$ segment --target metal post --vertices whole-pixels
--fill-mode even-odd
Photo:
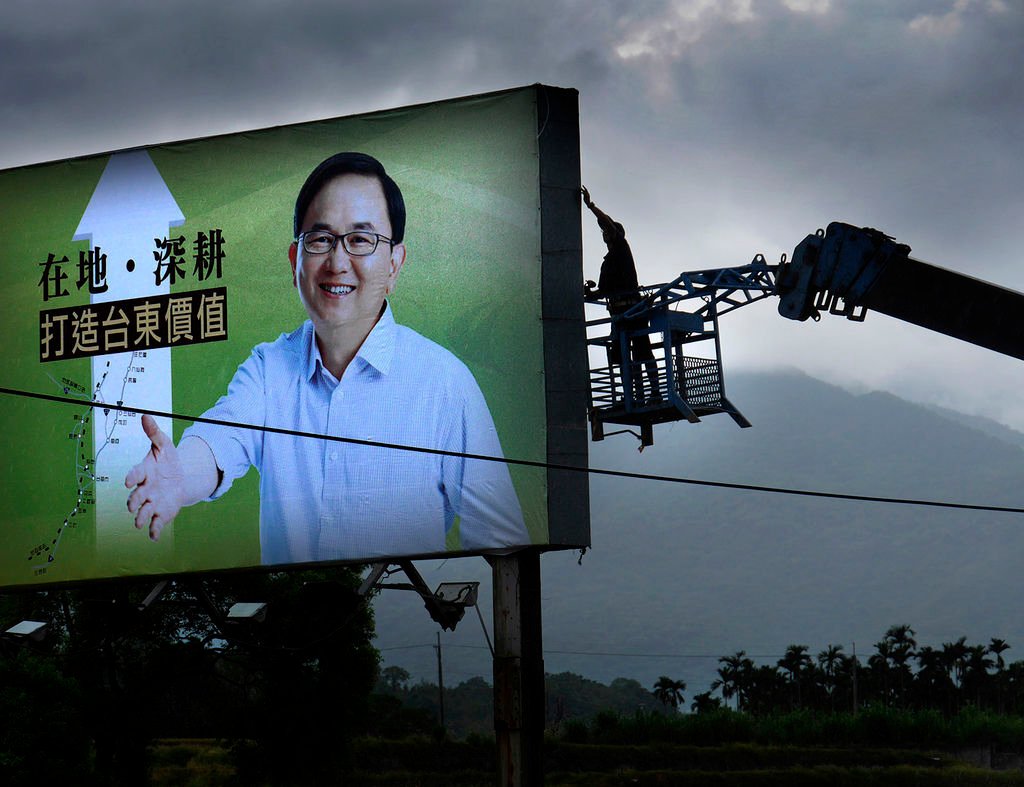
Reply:
[[[494,656],[494,709],[498,764],[497,783],[499,787],[532,787],[543,784],[544,678],[542,641],[539,551],[530,549],[504,556],[490,558],[493,572]]]
[[[442,657],[440,637],[440,632],[436,632],[437,642],[435,647],[437,652],[438,680],[439,698],[439,707],[440,725],[442,730],[442,734],[446,737],[445,709],[444,708],[444,687],[443,678]]]

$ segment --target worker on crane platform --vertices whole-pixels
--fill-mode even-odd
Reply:
[[[614,364],[622,365],[620,332],[647,329],[649,322],[647,317],[637,317],[626,319],[614,319],[642,301],[635,263],[621,223],[615,221],[594,204],[587,189],[584,185],[581,190],[585,205],[596,217],[608,250],[602,262],[596,291],[592,287],[592,282],[588,282],[587,294],[605,298],[612,322],[610,361]],[[642,376],[637,373],[631,374],[633,382],[634,402],[638,404],[649,398],[660,399],[657,368],[649,333],[631,337],[630,344],[633,363],[643,362],[648,378],[649,388],[645,397]],[[638,367],[632,366],[631,371]]]

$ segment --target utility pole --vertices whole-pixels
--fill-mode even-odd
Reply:
[[[437,655],[438,679],[440,724],[444,738],[447,735],[444,704],[444,690],[442,660],[442,656],[440,638],[440,632],[436,632],[437,642],[435,647]]]
[[[512,554],[488,558],[493,570],[494,660],[494,711],[498,762],[497,785],[501,787],[533,787],[543,784],[544,678],[542,641],[539,549],[527,549]]]
[[[853,669],[852,677],[853,676],[852,684],[853,692],[853,712],[855,716],[858,711],[858,699],[857,668],[858,666],[856,652],[856,645],[854,640],[852,648],[853,656],[852,670]]]

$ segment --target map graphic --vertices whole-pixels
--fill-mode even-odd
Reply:
[[[134,516],[127,511],[128,490],[123,483],[128,470],[143,459],[151,447],[136,412],[85,404],[89,401],[172,413],[170,347],[98,355],[91,359],[92,378],[88,386],[74,380],[47,375],[63,395],[84,400],[69,437],[74,443],[74,469],[77,493],[48,540],[32,548],[28,561],[37,577],[58,561],[61,544],[77,526],[90,506],[95,511],[95,546],[97,555],[118,555],[122,561],[130,554],[156,551],[156,547],[134,528]],[[92,294],[89,302],[96,304],[170,293],[170,282],[157,283],[152,268],[154,240],[167,237],[169,229],[184,224],[184,217],[147,152],[141,150],[111,155],[72,239],[87,242],[104,254],[105,291]],[[162,553],[172,546],[173,532],[169,527],[161,537]],[[156,422],[167,434],[173,434],[170,418],[158,417]]]

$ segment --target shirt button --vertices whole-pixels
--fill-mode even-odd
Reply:
[[[330,460],[332,461],[336,461],[337,459],[337,452],[331,452],[329,456]]]

